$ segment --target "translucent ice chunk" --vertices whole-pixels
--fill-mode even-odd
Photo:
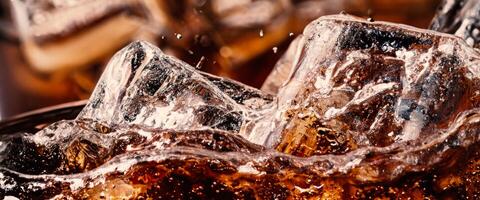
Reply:
[[[476,0],[443,0],[442,4],[439,8],[436,15],[432,21],[430,28],[437,31],[454,34],[464,39],[471,46],[478,48],[480,44],[480,1]]]
[[[35,70],[48,73],[91,64],[97,61],[106,55],[113,53],[123,45],[139,37],[137,31],[141,30],[143,35],[156,35],[151,29],[160,29],[164,24],[157,19],[162,13],[155,0],[11,0],[12,8],[25,56]]]
[[[107,124],[108,126],[123,125],[137,125],[151,128],[185,130],[191,130],[205,128],[227,130],[238,133],[243,125],[257,118],[257,112],[267,107],[272,100],[271,96],[262,94],[257,90],[233,81],[205,74],[186,64],[170,56],[164,54],[157,48],[147,43],[141,42],[136,42],[117,53],[107,67],[97,86],[87,106],[79,115],[77,119],[89,119]]]
[[[462,41],[454,37],[409,27],[382,22],[367,22],[344,15],[331,17],[323,17],[311,23],[305,30],[303,36],[291,46],[296,53],[286,54],[284,60],[290,60],[289,64],[281,63],[268,80],[276,80],[265,84],[277,84],[278,92],[278,106],[276,116],[281,116],[274,121],[276,129],[284,134],[272,134],[266,146],[275,146],[280,140],[288,143],[281,145],[282,151],[290,152],[289,148],[292,144],[295,149],[302,147],[306,151],[315,154],[316,147],[324,148],[325,144],[314,142],[309,146],[305,146],[305,140],[324,140],[332,146],[344,146],[339,153],[369,146],[384,147],[406,143],[418,145],[447,133],[456,120],[460,120],[467,113],[476,113],[476,103],[479,55]],[[286,140],[280,137],[293,137]],[[278,71],[284,72],[278,75]]]

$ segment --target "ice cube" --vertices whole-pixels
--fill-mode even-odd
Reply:
[[[478,48],[480,44],[480,1],[474,0],[463,0],[459,1],[455,0],[443,0],[443,1],[430,25],[430,29],[441,32],[449,33],[454,34],[462,38],[471,46]]]
[[[79,114],[78,119],[88,119],[105,123],[110,126],[121,125],[136,125],[149,128],[183,130],[191,130],[203,128],[226,130],[238,133],[241,127],[255,119],[258,112],[269,107],[273,97],[262,93],[257,90],[237,82],[199,72],[193,67],[168,55],[162,53],[160,49],[150,44],[136,41],[115,55],[108,65],[85,109]]]
[[[277,120],[274,125],[281,134],[273,134],[265,144],[274,146],[283,140],[278,137],[289,137],[286,144],[282,143],[279,147],[283,151],[290,152],[289,147],[302,148],[315,155],[316,147],[322,148],[326,145],[314,142],[304,148],[306,140],[318,140],[325,136],[325,141],[334,146],[343,144],[345,152],[364,147],[383,147],[407,143],[419,145],[424,141],[444,135],[443,129],[474,110],[478,104],[476,98],[479,57],[478,53],[467,47],[463,41],[454,37],[411,27],[381,22],[370,22],[345,15],[323,17],[311,23],[305,30],[303,36],[291,46],[294,53],[285,55],[290,64],[280,64],[268,80],[276,80],[265,84],[277,84],[278,92],[277,96],[278,100]],[[336,152],[318,150],[320,154]]]
[[[159,8],[155,0],[78,0],[74,1],[68,0],[13,0],[11,4],[16,23],[24,49],[25,56],[35,69],[42,72],[53,72],[90,64],[115,51],[138,36],[138,30],[142,30],[142,34],[155,34],[151,30],[164,26],[158,19],[162,12]],[[149,25],[149,29],[144,28]]]

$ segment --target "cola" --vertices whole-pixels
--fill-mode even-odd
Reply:
[[[233,81],[204,73],[144,42],[135,42],[124,48],[112,58],[87,105],[76,119],[56,122],[36,133],[21,133],[1,136],[0,141],[0,196],[12,196],[22,199],[46,198],[63,199],[103,198],[154,199],[279,199],[302,198],[351,199],[378,198],[477,198],[479,194],[480,174],[479,156],[480,126],[478,71],[480,54],[459,38],[426,30],[385,22],[372,22],[347,15],[323,16],[309,24],[300,38],[292,45],[297,49],[285,55],[296,55],[280,64],[280,73],[272,73],[274,82],[279,82],[276,91],[269,94]]]

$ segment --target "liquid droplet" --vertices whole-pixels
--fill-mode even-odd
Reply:
[[[262,38],[264,35],[263,29],[261,29],[259,33],[259,36]]]
[[[294,36],[294,33],[290,32],[289,35],[290,37]]]
[[[188,50],[188,52],[191,56],[192,55],[195,53],[191,50]]]
[[[177,33],[175,33],[176,38],[178,39],[182,39],[183,36],[181,34]]]
[[[197,69],[201,69],[203,63],[205,59],[205,58],[206,57],[202,56],[199,61],[195,67]],[[215,65],[215,60],[214,63]]]
[[[368,20],[366,21],[373,22],[374,22],[374,19],[371,17],[370,17],[366,19]]]
[[[274,54],[275,53],[276,54],[278,50],[278,47],[273,47],[272,49]]]

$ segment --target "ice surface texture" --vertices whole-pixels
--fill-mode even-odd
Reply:
[[[478,142],[480,138],[480,96],[479,85],[480,55],[459,38],[426,30],[382,22],[370,22],[344,15],[323,17],[312,22],[292,45],[295,49],[287,53],[285,57],[267,82],[270,95],[236,82],[205,74],[170,56],[163,54],[158,48],[143,42],[132,43],[114,56],[98,84],[87,106],[75,120],[58,122],[33,135],[23,134],[2,137],[0,146],[0,195],[11,195],[23,198],[48,197],[100,198],[105,197],[136,198],[160,198],[285,199],[291,197],[356,198],[374,195],[387,195],[413,197],[432,197],[461,186],[464,195],[474,198],[479,192]],[[431,174],[453,166],[460,166],[454,174],[446,172],[434,177],[419,176],[395,186],[393,182],[417,173]],[[441,189],[429,189],[424,184],[430,184]]]
[[[480,1],[476,0],[443,0],[441,5],[437,12],[437,13],[432,22],[430,28],[437,31],[442,32],[454,34],[464,39],[470,46],[474,46],[476,48],[480,47]]]
[[[89,119],[105,123],[109,126],[122,125],[138,125],[151,128],[182,130],[192,130],[206,128],[225,130],[238,133],[242,126],[258,118],[258,113],[272,102],[272,96],[262,94],[257,90],[236,82],[205,74],[196,70],[192,67],[170,56],[163,54],[158,48],[146,43],[138,42],[130,45],[116,55],[105,71],[98,84],[89,103],[77,119]]]

